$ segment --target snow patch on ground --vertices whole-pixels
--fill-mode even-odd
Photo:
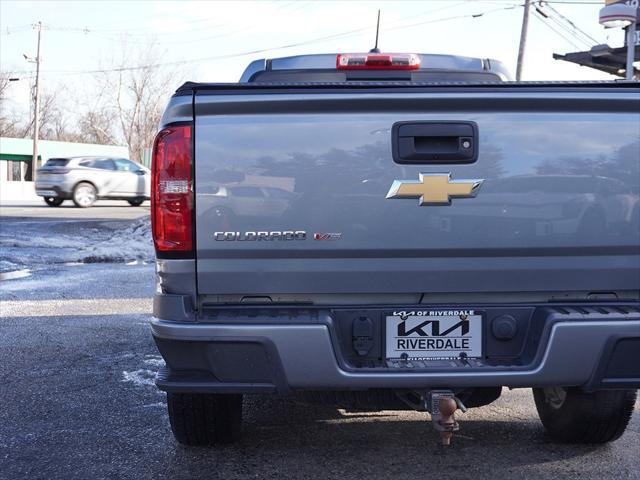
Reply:
[[[167,406],[167,404],[163,402],[158,402],[156,403],[146,404],[141,407],[145,408],[166,408]]]
[[[127,382],[132,383],[137,386],[155,386],[156,372],[148,369],[139,369],[131,372],[125,371],[122,372],[123,376],[123,382]]]
[[[149,355],[144,361],[147,365],[156,367],[160,368],[165,366],[165,363],[161,356]]]
[[[91,263],[124,263],[128,265],[135,265],[151,263],[156,259],[151,232],[150,216],[146,216],[134,221],[112,223],[104,222],[102,228],[76,228],[78,234],[59,233],[54,229],[49,232],[26,230],[0,234],[0,273],[10,272],[28,267],[32,269],[53,264],[80,265]]]
[[[87,244],[86,239],[79,239],[78,237],[60,236],[48,236],[44,237],[35,237],[26,239],[22,239],[6,237],[0,238],[0,247],[11,248],[66,248],[70,249],[81,248]]]
[[[21,265],[10,261],[5,259],[0,259],[0,273],[13,271],[21,269],[22,267]]]
[[[79,260],[84,263],[104,263],[140,261],[147,262],[151,262],[155,260],[155,255],[151,232],[151,225],[149,217],[144,217],[134,222],[128,227],[120,231],[116,231],[109,239],[101,241],[95,244],[81,250]]]
[[[28,269],[21,269],[5,272],[0,272],[0,281],[8,280],[19,279],[27,277],[31,275],[31,271]]]

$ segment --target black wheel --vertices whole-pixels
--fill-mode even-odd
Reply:
[[[47,205],[53,207],[58,207],[63,203],[64,199],[56,197],[44,197],[44,200]]]
[[[624,432],[629,422],[635,405],[637,394],[637,390],[603,390],[590,393],[586,393],[577,388],[549,387],[533,389],[535,403],[541,421],[551,438],[557,441],[568,443],[590,443],[594,444],[610,442],[619,438]]]
[[[135,198],[137,199],[128,200],[128,202],[131,206],[136,207],[140,206],[144,201],[144,199],[142,198]]]
[[[73,200],[74,204],[78,207],[85,208],[89,207],[93,205],[97,199],[97,192],[95,188],[91,183],[85,182],[79,182],[75,187],[73,193]]]
[[[204,446],[231,443],[240,439],[242,417],[242,395],[236,394],[187,394],[167,393],[168,410],[171,427],[176,440],[182,444],[192,446]]]

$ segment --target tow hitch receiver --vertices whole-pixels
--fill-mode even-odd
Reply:
[[[429,404],[431,417],[433,426],[440,434],[443,446],[449,446],[454,432],[459,430],[459,425],[455,418],[455,411],[459,408],[464,413],[466,409],[460,400],[456,398],[453,392],[449,391],[431,391]]]
[[[408,405],[417,411],[429,412],[434,429],[440,433],[442,444],[444,446],[449,446],[454,432],[459,430],[459,425],[455,418],[455,413],[457,409],[465,413],[467,409],[459,398],[455,396],[454,392],[450,390],[428,390],[424,391],[396,392],[396,395]]]

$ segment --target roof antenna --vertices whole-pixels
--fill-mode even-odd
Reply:
[[[373,49],[371,49],[369,53],[381,53],[380,49],[378,47],[379,28],[380,22],[380,10],[378,10],[377,19],[376,34],[375,45]]]

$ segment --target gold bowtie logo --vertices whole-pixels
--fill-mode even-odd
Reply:
[[[386,197],[388,199],[415,198],[419,198],[421,206],[434,205],[451,205],[451,198],[468,198],[475,197],[481,186],[484,180],[480,179],[452,180],[450,174],[427,174],[419,173],[419,180],[395,180],[392,185]]]

